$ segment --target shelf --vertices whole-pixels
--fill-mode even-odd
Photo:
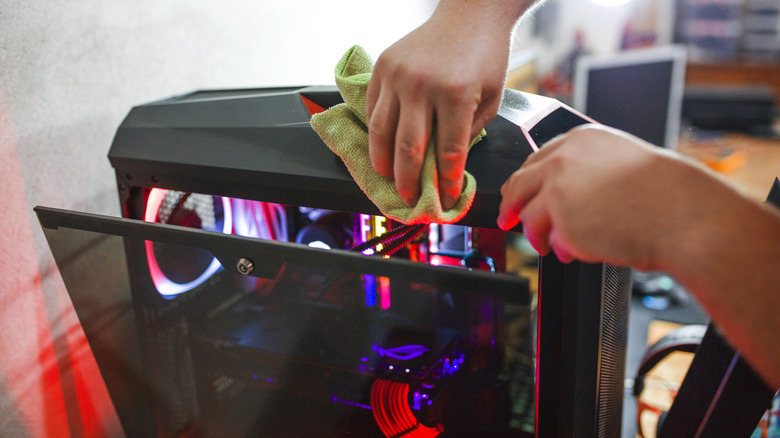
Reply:
[[[766,85],[772,87],[778,100],[780,100],[780,64],[759,64],[743,63],[739,64],[719,63],[688,63],[686,70],[686,84],[691,85],[717,84],[722,85]]]

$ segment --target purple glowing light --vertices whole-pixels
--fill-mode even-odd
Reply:
[[[381,357],[387,357],[399,360],[410,360],[419,357],[430,350],[422,345],[408,345],[386,349],[381,348],[376,345],[372,345],[372,349]]]
[[[342,399],[334,395],[331,396],[331,401],[335,403],[339,403],[364,409],[371,410],[372,408],[373,407],[367,405],[356,402],[351,401]]]

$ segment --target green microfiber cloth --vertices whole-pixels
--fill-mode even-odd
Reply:
[[[407,206],[398,194],[393,180],[376,173],[372,166],[369,155],[365,108],[366,92],[373,69],[373,61],[361,46],[352,46],[337,64],[335,71],[336,84],[345,102],[332,107],[321,113],[313,115],[310,124],[330,149],[342,159],[351,175],[362,190],[369,197],[385,216],[405,224],[430,223],[453,223],[465,216],[472,204],[476,188],[476,181],[467,171],[464,175],[464,182],[462,192],[454,207],[446,211],[442,209],[437,184],[438,180],[435,151],[435,138],[432,134],[427,146],[421,176],[421,191],[419,200],[414,207]],[[472,146],[486,134],[484,130],[471,142]]]

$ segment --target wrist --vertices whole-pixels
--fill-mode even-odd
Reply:
[[[648,224],[654,232],[649,235],[649,243],[653,249],[652,269],[674,274],[678,271],[686,269],[690,259],[706,240],[712,229],[717,229],[710,214],[702,210],[706,206],[698,203],[694,194],[703,185],[701,179],[707,175],[700,174],[701,170],[690,163],[661,154],[660,159],[665,161],[656,167],[663,170],[654,176],[659,183],[659,191],[667,192],[655,206],[659,214],[655,219],[656,224]]]
[[[670,158],[669,174],[663,175],[667,189],[677,194],[667,197],[674,204],[662,206],[670,213],[663,222],[664,226],[660,227],[662,235],[657,238],[656,261],[658,269],[672,274],[676,277],[684,278],[700,270],[701,266],[707,262],[703,259],[720,253],[730,246],[730,239],[748,224],[760,206],[745,197],[727,183],[718,175],[700,165],[683,160]]]
[[[510,35],[521,16],[534,4],[534,0],[440,0],[432,16],[431,21],[444,20],[457,31],[465,32],[471,30],[492,35]]]

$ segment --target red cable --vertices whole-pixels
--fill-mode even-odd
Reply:
[[[268,205],[264,202],[260,202],[260,207],[262,211],[263,217],[266,224],[266,227],[269,233],[271,240],[277,240],[274,226],[275,222],[271,218],[270,214],[268,210],[269,209]]]
[[[440,427],[428,427],[417,420],[408,404],[409,386],[403,383],[380,379],[376,379],[372,385],[371,394],[372,411],[379,427],[385,436],[389,438],[436,438],[441,431]]]

